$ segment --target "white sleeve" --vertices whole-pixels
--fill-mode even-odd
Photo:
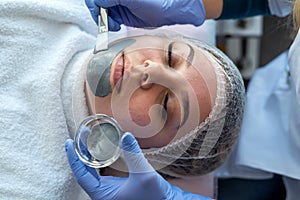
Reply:
[[[269,8],[270,10],[272,15],[275,15],[279,17],[284,17],[291,13],[293,2],[292,0],[268,0],[269,4]]]
[[[297,100],[300,105],[300,55],[299,57],[300,53],[300,31],[299,29],[297,36],[294,41],[289,50],[289,63],[291,74],[291,75],[293,78],[295,84],[297,99]]]

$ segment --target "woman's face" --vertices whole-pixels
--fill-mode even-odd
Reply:
[[[135,41],[117,53],[116,54],[110,67],[109,83],[113,91],[104,97],[95,96],[91,91],[87,82],[86,86],[87,100],[91,113],[102,113],[114,117],[120,124],[123,130],[131,132],[137,139],[142,148],[160,147],[169,143],[172,139],[176,139],[186,134],[202,122],[207,117],[211,110],[216,96],[216,78],[214,69],[211,62],[203,52],[203,50],[195,46],[180,41],[172,40],[168,38],[149,36],[131,37]]]

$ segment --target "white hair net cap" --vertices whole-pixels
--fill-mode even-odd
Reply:
[[[210,114],[200,125],[184,136],[166,146],[159,148],[153,148],[144,150],[145,156],[158,172],[166,176],[177,177],[201,175],[211,172],[223,163],[231,151],[239,135],[242,119],[244,107],[244,86],[242,78],[238,70],[231,60],[217,48],[207,45],[197,40],[188,39],[182,38],[183,41],[202,49],[209,59],[211,59],[217,77],[217,94],[214,105]]]

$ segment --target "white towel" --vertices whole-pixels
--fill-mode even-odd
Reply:
[[[71,200],[87,198],[75,181],[68,166],[66,154],[64,148],[64,143],[70,134],[66,121],[72,119],[72,114],[68,108],[63,108],[71,98],[69,91],[75,87],[70,76],[79,73],[84,61],[94,45],[97,28],[91,18],[83,0],[53,0],[49,1],[33,0],[1,0],[0,5],[0,141],[0,199],[8,200],[13,199],[28,199]],[[78,84],[78,92],[75,96],[80,99],[82,112],[87,110],[84,104],[83,84]],[[68,84],[65,80],[72,81]]]

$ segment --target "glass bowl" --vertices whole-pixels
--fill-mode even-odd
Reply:
[[[101,168],[109,166],[119,158],[121,150],[121,139],[123,132],[120,127],[117,121],[111,117],[103,114],[97,114],[88,117],[81,123],[76,133],[75,132],[74,145],[75,151],[82,162],[87,165],[94,168]]]

